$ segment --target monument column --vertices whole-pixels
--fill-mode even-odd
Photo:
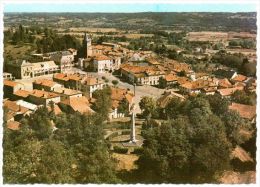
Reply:
[[[135,143],[137,141],[135,135],[135,114],[133,110],[131,117],[131,128],[130,141],[131,143]]]

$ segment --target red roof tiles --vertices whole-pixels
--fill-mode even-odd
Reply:
[[[244,118],[252,120],[250,119],[253,119],[256,115],[256,105],[252,106],[251,105],[247,105],[236,103],[232,103],[229,107],[230,111],[231,110],[237,111],[240,115],[240,116]]]

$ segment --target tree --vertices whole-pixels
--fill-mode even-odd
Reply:
[[[119,102],[118,111],[120,113],[128,114],[129,112],[129,103],[125,97],[124,99]]]
[[[39,183],[43,183],[42,182],[51,184],[52,183],[57,183],[55,184],[64,183],[74,183],[75,181],[73,178],[73,165],[75,165],[76,161],[71,151],[67,149],[66,148],[60,141],[52,140],[47,140],[42,142],[43,145],[41,149],[40,156],[40,160],[37,166],[37,171],[36,178]]]
[[[167,104],[165,109],[167,118],[169,119],[173,119],[177,117],[177,116],[181,114],[183,105],[182,101],[178,98],[172,98],[168,104]]]
[[[159,127],[154,128],[147,131],[144,135],[145,140],[143,145],[144,149],[142,154],[137,162],[139,169],[138,173],[142,174],[142,178],[143,182],[148,183],[182,183],[183,181],[187,182],[185,178],[187,175],[186,173],[191,152],[191,147],[188,138],[185,134],[185,129],[183,126],[176,124],[164,124]]]
[[[145,118],[149,116],[152,116],[154,114],[156,107],[156,103],[154,99],[152,97],[144,96],[139,103],[140,109],[142,110],[142,114]]]
[[[239,145],[244,142],[243,138],[241,137],[240,130],[242,129],[243,125],[245,122],[240,116],[237,112],[232,111],[228,111],[222,115],[222,120],[224,123],[225,124],[227,137],[228,137],[230,142],[232,143],[233,147],[234,147],[237,145]]]
[[[239,90],[235,91],[232,95],[232,101],[243,104],[251,105],[255,105],[256,103],[256,94],[254,93],[246,93],[246,92],[242,90]]]
[[[38,138],[42,140],[43,139],[49,138],[51,136],[53,128],[53,125],[50,118],[48,110],[46,107],[41,107],[34,113],[30,115],[30,117],[27,122],[30,127],[34,130],[34,132]]]
[[[117,86],[119,82],[118,81],[118,80],[112,80],[112,84],[113,84],[115,88],[116,84]]]
[[[105,89],[100,90],[96,90],[93,94],[93,98],[95,98],[97,99],[95,103],[94,108],[103,118],[103,119],[107,119],[109,110],[112,105],[111,96],[111,89],[108,87],[103,88]]]
[[[162,77],[160,77],[159,80],[159,87],[162,88],[166,88],[167,86],[167,81]]]
[[[213,94],[215,95],[211,95],[207,96],[207,98],[210,104],[211,109],[214,113],[218,115],[222,115],[228,112],[229,101],[225,98],[222,98],[221,95],[217,94]]]
[[[179,74],[179,76],[184,77],[187,75],[185,71],[183,69]]]

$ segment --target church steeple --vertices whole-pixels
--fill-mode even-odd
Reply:
[[[92,56],[92,50],[91,41],[91,37],[90,39],[85,31],[83,42],[84,53],[84,57],[87,58],[90,56]]]

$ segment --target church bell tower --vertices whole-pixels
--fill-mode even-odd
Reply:
[[[92,51],[91,38],[89,38],[89,36],[85,33],[83,41],[84,54],[84,58],[87,58],[92,56]]]

